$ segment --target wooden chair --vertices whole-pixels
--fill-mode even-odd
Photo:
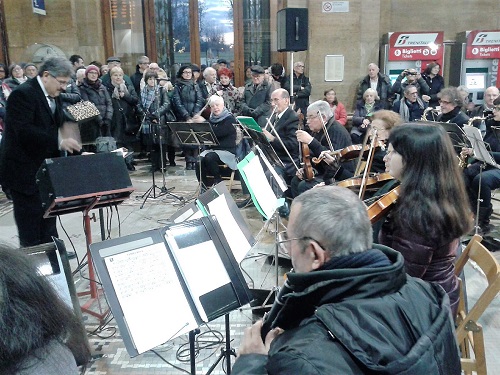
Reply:
[[[235,170],[231,170],[227,164],[219,164],[219,169],[221,173],[221,179],[228,182],[228,191],[231,192],[233,188],[236,189],[236,187],[234,187],[235,179],[235,175],[236,171]],[[210,175],[205,176],[209,179],[213,179],[214,177]]]
[[[459,275],[462,271],[466,263],[470,260],[474,261],[483,272],[486,277],[488,285],[468,313],[466,310],[465,295],[461,281],[459,306],[456,321],[456,336],[461,352],[461,363],[462,369],[465,374],[472,374],[472,371],[476,371],[478,375],[487,374],[482,326],[478,322],[478,320],[500,290],[500,267],[497,261],[482,243],[481,245],[482,237],[476,234],[471,240],[455,264],[455,274]],[[475,354],[471,357],[471,351]]]

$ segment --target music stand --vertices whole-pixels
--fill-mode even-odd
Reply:
[[[249,136],[255,144],[259,146],[261,153],[264,154],[267,159],[274,165],[281,166],[279,167],[285,168],[283,163],[272,146],[263,132],[259,132],[252,129],[242,124],[244,130]]]
[[[198,156],[201,152],[202,146],[217,146],[219,143],[209,123],[207,122],[200,123],[182,122],[170,122],[168,125],[173,133],[176,135],[182,145],[187,146],[198,146]],[[201,193],[202,183],[201,162],[198,162],[199,174],[198,194]]]
[[[454,149],[459,155],[463,147],[470,147],[470,143],[463,129],[458,125],[454,123],[438,122],[426,122],[427,124],[438,125],[442,127],[448,134],[452,142]]]
[[[168,124],[155,124],[157,130],[159,129],[160,158],[162,178],[163,178],[163,184],[160,188],[155,182],[155,176],[154,163],[152,163],[152,186],[140,197],[144,199],[142,204],[139,209],[142,209],[147,199],[152,195],[153,199],[158,198],[165,195],[178,200],[183,203],[185,199],[170,192],[175,189],[175,187],[167,188],[165,175],[163,147],[162,142],[163,142],[162,135],[162,127],[166,127]],[[158,195],[156,195],[156,189],[159,189],[160,191]]]

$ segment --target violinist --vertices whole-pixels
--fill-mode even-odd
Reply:
[[[385,145],[389,137],[391,130],[396,126],[402,123],[401,117],[393,111],[387,110],[381,110],[376,112],[375,112],[371,118],[371,128],[372,134],[376,132],[378,142]],[[386,153],[384,148],[378,148],[375,152],[370,172],[381,173],[385,172],[385,165],[384,158]]]
[[[392,210],[385,219],[379,237],[379,243],[393,248],[401,253],[405,260],[406,271],[409,275],[440,284],[448,294],[453,315],[457,312],[459,293],[458,279],[454,274],[454,263],[460,245],[460,237],[468,232],[472,226],[471,214],[463,181],[451,140],[444,129],[439,126],[419,123],[400,126],[393,129],[389,137],[389,145],[385,159],[386,171],[401,182],[399,196]]]
[[[272,105],[275,109],[275,113],[269,120],[271,126],[263,129],[264,133],[278,156],[283,163],[285,167],[275,166],[276,172],[289,184],[296,172],[296,168],[299,164],[299,155],[298,142],[295,134],[298,128],[299,119],[297,114],[290,106],[290,100],[289,93],[283,89],[276,89],[271,95],[271,101]]]
[[[339,150],[352,145],[351,137],[345,127],[336,121],[329,104],[327,102],[319,100],[309,105],[307,109],[307,121],[312,134],[302,130],[296,132],[297,141],[308,144],[311,156],[319,157],[322,152],[327,151]],[[312,181],[306,181],[304,178],[303,170],[299,170],[296,175],[292,180],[291,188],[293,197],[295,197],[319,183],[324,182],[329,185],[335,177],[336,180],[342,180],[353,176],[354,168],[354,161],[345,162],[339,167],[333,158],[327,156],[324,161],[316,166],[317,172]],[[328,131],[325,133],[324,128]]]

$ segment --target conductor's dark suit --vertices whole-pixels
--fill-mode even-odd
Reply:
[[[270,142],[273,148],[285,166],[285,171],[287,175],[292,177],[295,176],[296,169],[287,153],[291,155],[296,165],[299,166],[299,146],[296,134],[299,120],[296,112],[289,108],[288,107],[279,118],[276,114],[271,118],[271,122],[277,132],[288,152],[286,152],[275,133],[270,129],[268,129],[270,133],[276,137],[272,142]]]
[[[60,156],[58,141],[58,130],[64,120],[60,98],[55,98],[56,107],[54,115],[46,97],[36,77],[19,86],[19,87],[10,94],[7,104],[6,125],[0,155],[0,183],[11,190],[14,204],[14,214],[19,233],[21,246],[31,246],[52,241],[50,236],[57,236],[56,223],[56,218],[43,219],[43,211],[35,176],[44,159]]]

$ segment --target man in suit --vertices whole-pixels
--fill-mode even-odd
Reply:
[[[276,112],[270,120],[272,125],[269,130],[264,129],[263,132],[269,140],[271,145],[284,165],[284,169],[280,166],[275,166],[276,172],[289,184],[296,172],[299,165],[299,145],[295,134],[298,129],[298,124],[299,120],[296,112],[290,108],[290,97],[288,93],[285,89],[276,89],[271,95],[271,102]]]
[[[0,171],[1,185],[11,189],[13,201],[15,222],[18,228],[20,243],[21,247],[32,246],[44,243],[51,242],[51,236],[57,236],[56,218],[43,219],[44,210],[36,182],[36,174],[44,159],[60,156],[60,151],[66,151],[71,153],[80,151],[81,147],[76,140],[70,138],[62,139],[59,130],[64,121],[60,95],[70,82],[73,68],[67,59],[59,57],[47,58],[40,68],[38,76],[30,80],[13,91],[7,102],[6,123],[0,158]]]

